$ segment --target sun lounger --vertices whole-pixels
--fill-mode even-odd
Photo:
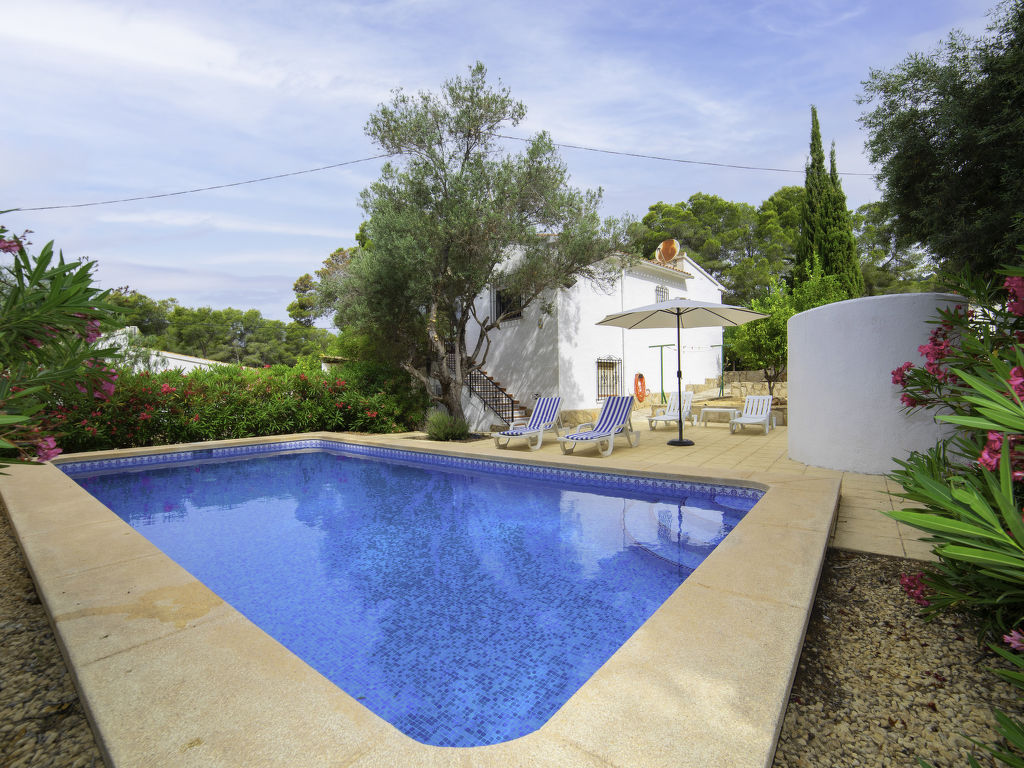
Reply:
[[[632,447],[639,443],[639,436],[632,428],[630,419],[633,403],[633,396],[625,396],[610,396],[605,401],[596,423],[591,422],[578,425],[576,432],[558,438],[563,454],[571,454],[578,443],[596,443],[601,454],[608,457],[613,451],[615,435],[622,433]]]
[[[528,422],[522,423],[513,423],[509,429],[493,435],[496,447],[507,447],[511,440],[517,438],[524,438],[531,450],[538,450],[542,444],[544,432],[551,429],[558,436],[559,413],[561,404],[561,397],[540,397],[537,401]],[[506,440],[504,445],[499,441],[503,438]]]
[[[664,408],[657,409],[659,412],[652,416],[648,417],[649,426],[651,430],[655,430],[658,423],[668,423],[677,422],[680,417],[679,398],[678,393],[670,393],[668,402]],[[687,391],[683,393],[683,405],[681,417],[684,421],[689,418],[695,426],[695,418],[691,413],[693,395],[693,391]]]
[[[730,420],[730,431],[735,432],[737,428],[749,425],[763,425],[766,435],[771,427],[772,415],[771,411],[772,401],[772,395],[764,396],[746,396],[744,403],[744,407],[741,415]]]

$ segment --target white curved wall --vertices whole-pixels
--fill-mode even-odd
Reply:
[[[936,317],[936,308],[964,302],[962,298],[948,294],[927,293],[868,297],[830,304],[795,315],[788,321],[788,446],[790,458],[811,465],[840,470],[879,474],[898,468],[892,457],[905,458],[912,450],[925,450],[951,429],[934,421],[930,412],[920,411],[908,417],[901,408],[899,388],[891,383],[891,371],[908,360],[919,366],[925,362],[917,348],[926,343],[933,326],[925,321]]]

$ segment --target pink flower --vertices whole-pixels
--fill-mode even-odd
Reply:
[[[192,417],[191,421],[196,422],[200,421],[199,420],[199,414],[197,414]]]
[[[178,390],[174,387],[173,387],[166,383],[163,383],[161,389],[161,394],[169,394]]]
[[[1004,438],[1002,433],[994,431],[989,431],[986,445],[977,459],[977,463],[984,468],[994,472],[998,470],[1001,457],[1001,452]]]
[[[38,460],[42,462],[48,461],[63,452],[62,449],[56,446],[55,438],[51,437],[46,437],[35,444]]]
[[[0,239],[0,252],[7,253],[18,253],[20,246],[18,240],[12,240]]]
[[[378,414],[378,412],[377,411],[373,411],[367,410],[366,415],[371,418],[375,418]]]
[[[991,447],[986,446],[982,451],[977,460],[978,464],[984,468],[994,472],[998,470],[1001,456],[998,451],[993,451]]]
[[[1016,651],[1024,651],[1024,634],[1020,631],[1015,629],[1003,636],[1004,642]]]
[[[901,397],[901,402],[905,407],[912,408],[917,406],[921,404],[921,403],[911,396],[905,393]]]
[[[1009,384],[1019,399],[1024,399],[1024,368],[1017,366],[1010,370]]]
[[[1010,300],[1007,303],[1007,310],[1013,314],[1019,316],[1024,316],[1024,277],[1007,277],[1004,282],[1004,286],[1008,292]]]
[[[913,574],[902,574],[899,580],[902,587],[908,596],[912,598],[919,606],[927,606],[931,603],[926,599],[930,591],[924,581],[924,574],[921,572]]]
[[[86,333],[83,338],[88,345],[94,342],[101,336],[100,327],[100,321],[97,319],[92,319],[87,322],[86,327]]]
[[[914,367],[912,363],[908,361],[896,369],[892,370],[892,384],[902,387],[906,385],[906,373]]]
[[[151,414],[147,412],[144,412],[139,415],[139,419],[143,421],[148,420],[152,418]]]

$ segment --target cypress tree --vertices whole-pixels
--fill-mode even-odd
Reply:
[[[822,275],[836,275],[850,298],[863,295],[863,282],[852,229],[852,222],[837,170],[834,141],[831,148],[829,172],[825,170],[824,155],[819,122],[816,108],[811,106],[812,122],[810,152],[810,160],[805,167],[805,197],[802,212],[800,236],[797,245],[793,273],[794,283],[802,282],[812,277],[819,268]]]
[[[816,109],[812,104],[811,111],[812,119],[809,162],[805,167],[805,193],[802,211],[800,236],[797,243],[796,254],[793,270],[794,281],[799,282],[806,280],[813,273],[813,264],[818,250],[820,235],[820,217],[825,195],[829,184],[829,179],[825,172],[824,154],[818,117]]]
[[[863,295],[864,287],[852,226],[852,222],[837,170],[835,146],[834,141],[831,148],[829,182],[821,211],[819,227],[819,245],[818,249],[823,273],[836,275],[852,299]]]

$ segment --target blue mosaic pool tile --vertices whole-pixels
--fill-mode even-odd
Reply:
[[[469,458],[320,439],[302,440],[114,458],[110,459],[65,462],[58,465],[61,470],[73,477],[96,472],[156,465],[168,465],[210,459],[270,454],[303,450],[322,450],[423,464],[524,477],[584,483],[600,488],[696,494],[717,500],[731,498],[742,508],[747,508],[763,496],[763,490],[751,488],[607,473],[517,463],[498,460]]]
[[[539,727],[651,616],[724,536],[754,502],[747,489],[432,454],[323,440],[298,441],[67,464],[80,484],[245,615],[360,702],[415,739],[431,745],[463,747],[514,739]],[[717,504],[696,489],[710,489],[725,501]]]

